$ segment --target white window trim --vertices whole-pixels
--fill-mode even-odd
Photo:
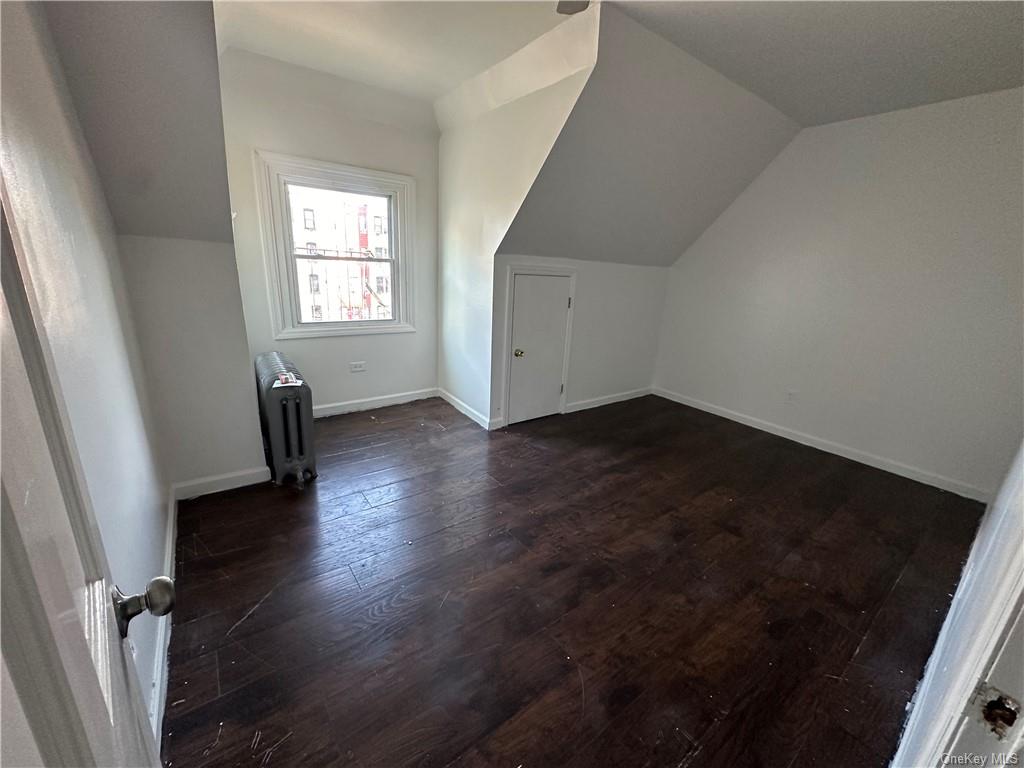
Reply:
[[[404,175],[256,150],[254,156],[262,245],[272,326],[276,340],[319,337],[414,332],[413,299],[413,234],[415,230],[415,179]],[[287,222],[285,185],[289,183],[390,196],[392,208],[390,236],[397,280],[392,281],[394,319],[303,323],[299,315],[297,274],[289,247],[290,238]]]

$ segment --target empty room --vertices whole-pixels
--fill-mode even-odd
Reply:
[[[0,199],[2,203],[2,485],[0,761],[2,766],[660,768],[923,768],[1021,765],[1024,746],[1024,2],[430,2],[19,2],[0,2]]]

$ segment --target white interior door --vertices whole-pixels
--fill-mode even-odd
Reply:
[[[570,278],[566,276],[523,274],[515,274],[513,279],[511,347],[507,423],[514,423],[560,412],[564,385],[564,372],[570,292]]]
[[[0,314],[0,351],[2,376],[0,441],[2,521],[2,646],[6,695],[12,686],[24,718],[3,719],[4,735],[24,745],[30,736],[43,764],[77,766],[157,766],[154,738],[149,730],[135,669],[118,630],[111,601],[108,566],[90,510],[84,506],[67,432],[63,428],[52,385],[5,219],[3,223],[3,287]],[[33,754],[25,745],[21,756]]]

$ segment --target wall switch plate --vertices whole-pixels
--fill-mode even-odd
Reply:
[[[365,361],[353,361],[349,363],[349,369],[350,373],[366,372],[367,368],[367,365]]]

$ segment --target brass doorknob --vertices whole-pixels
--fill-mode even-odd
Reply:
[[[518,358],[523,357],[525,353],[524,350],[518,348],[514,350],[514,356]]]

